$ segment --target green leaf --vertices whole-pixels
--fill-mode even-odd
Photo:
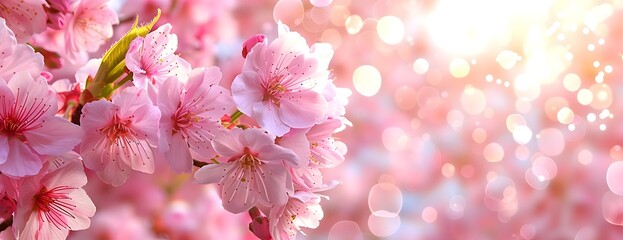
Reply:
[[[143,37],[149,33],[159,18],[161,13],[160,9],[158,9],[157,14],[152,21],[144,25],[138,26],[138,15],[130,30],[118,41],[109,48],[104,54],[102,58],[102,61],[92,82],[87,89],[96,99],[109,97],[112,92],[107,91],[103,91],[106,87],[108,85],[115,82],[125,71],[125,56],[129,48],[131,41],[140,36]]]

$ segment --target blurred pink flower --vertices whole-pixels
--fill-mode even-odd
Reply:
[[[48,155],[57,156],[69,151],[81,141],[82,133],[80,128],[64,119],[54,116],[57,111],[56,95],[48,89],[48,85],[43,78],[34,79],[26,72],[17,72],[8,83],[0,80],[0,129],[0,171],[4,174],[17,177],[37,174],[42,166],[43,156]]]
[[[162,113],[161,122],[161,149],[173,170],[177,172],[191,172],[193,159],[210,159],[216,155],[210,144],[214,136],[214,132],[222,128],[219,120],[223,115],[234,108],[234,104],[228,90],[218,85],[221,77],[221,73],[217,66],[208,68],[198,68],[193,70],[187,83],[181,85],[176,78],[168,78],[162,86],[159,95],[158,105]]]
[[[175,54],[178,44],[177,36],[174,34],[170,34],[171,28],[171,24],[165,24],[150,33],[144,38],[138,37],[130,43],[130,47],[126,55],[126,67],[133,72],[133,82],[137,87],[148,90],[153,101],[160,86],[167,78],[172,77],[181,82],[186,82],[191,68],[190,64]]]
[[[288,194],[292,189],[292,184],[285,161],[294,165],[298,165],[297,157],[289,150],[275,144],[272,136],[260,129],[248,129],[244,130],[236,128],[229,131],[224,131],[214,139],[212,143],[214,148],[219,155],[219,159],[224,159],[226,162],[204,166],[195,173],[195,182],[200,183],[218,183],[223,187],[222,194],[224,208],[233,213],[240,213],[248,210],[257,203],[273,206],[280,206],[286,203]]]
[[[28,40],[33,34],[41,32],[46,28],[46,15],[43,6],[47,3],[43,0],[3,0],[0,4],[0,17],[5,19],[10,29],[12,29],[16,36],[18,42],[23,43],[27,42]]]
[[[78,161],[70,161],[66,165],[49,172],[24,179],[20,189],[17,211],[15,215],[14,232],[18,239],[63,239],[67,237],[69,230],[75,231],[88,228],[90,224],[90,219],[94,214],[96,209],[89,197],[81,187],[87,183],[87,179],[82,166],[82,163]]]
[[[232,84],[232,92],[234,100],[240,111],[256,119],[259,125],[271,133],[281,137],[292,128],[308,128],[324,119],[328,107],[326,99],[314,88],[323,87],[328,83],[329,73],[326,64],[330,59],[330,55],[325,54],[326,48],[318,48],[313,45],[311,50],[302,36],[295,32],[284,31],[269,46],[265,43],[259,43],[253,47],[247,56],[242,73],[235,78]],[[315,49],[322,49],[322,52],[314,52]]]
[[[144,240],[153,239],[157,239],[150,230],[149,222],[137,215],[131,207],[124,205],[110,208],[102,209],[98,209],[98,211],[92,219],[91,227],[86,230],[77,232],[75,234],[71,234],[68,239],[98,239],[119,240],[140,239]]]
[[[298,191],[291,196],[285,206],[272,208],[269,215],[271,234],[275,240],[292,239],[296,239],[297,232],[301,231],[301,227],[310,228],[315,228],[319,226],[320,221],[324,215],[320,203],[320,196],[306,191]]]
[[[160,111],[151,102],[144,91],[135,87],[128,87],[112,97],[112,102],[101,100],[86,104],[82,110],[81,125],[85,132],[81,147],[81,154],[87,167],[97,172],[98,176],[105,182],[114,186],[118,186],[124,183],[130,173],[130,169],[147,173],[154,173],[154,149],[158,142],[158,125],[160,117]]]
[[[71,8],[72,15],[66,24],[64,37],[65,43],[65,51],[70,60],[74,60],[78,59],[87,52],[93,52],[98,50],[103,43],[113,36],[113,31],[112,25],[118,24],[119,22],[116,12],[107,4],[109,0],[77,0],[72,3]]]
[[[0,42],[2,43],[0,47],[0,78],[7,80],[14,74],[19,71],[28,71],[33,78],[36,78],[40,74],[43,67],[43,55],[34,52],[33,48],[28,45],[16,43],[16,38],[12,30],[8,28],[5,19],[0,18]]]

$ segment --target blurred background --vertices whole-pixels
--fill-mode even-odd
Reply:
[[[195,67],[217,65],[224,73],[222,85],[227,86],[242,67],[241,43],[253,34],[264,33],[272,40],[276,35],[276,21],[280,20],[305,37],[309,43],[326,42],[333,46],[335,54],[330,65],[337,86],[352,90],[346,116],[354,125],[335,135],[348,146],[347,160],[338,167],[324,172],[326,180],[339,179],[343,184],[325,193],[330,199],[322,202],[325,215],[318,229],[306,229],[304,239],[618,239],[623,235],[623,125],[619,124],[623,111],[623,43],[623,0],[299,0],[135,0],[112,2],[120,12],[121,25],[117,29],[117,37],[126,32],[136,13],[145,21],[154,17],[157,7],[165,13],[158,23],[170,22],[180,41],[178,52]],[[138,239],[168,235],[178,239],[253,239],[247,228],[249,218],[245,214],[233,215],[223,210],[214,187],[193,185],[191,175],[175,175],[162,166],[154,175],[134,174],[122,188],[115,189],[102,184],[93,175],[86,188],[98,208],[91,229],[71,234],[74,239],[121,236]]]

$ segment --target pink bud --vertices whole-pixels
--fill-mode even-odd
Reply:
[[[257,237],[262,240],[272,240],[272,237],[270,233],[269,222],[268,218],[266,217],[258,217],[253,219],[249,225],[249,230]]]
[[[62,13],[69,13],[70,11],[71,1],[69,0],[47,0],[48,5],[49,3],[49,8],[54,11],[56,11]]]
[[[48,82],[51,82],[53,78],[53,74],[50,72],[44,70],[44,71],[41,72],[40,75],[42,77]]]
[[[266,38],[266,36],[262,34],[257,34],[255,35],[254,35],[245,41],[243,44],[242,54],[243,58],[246,58],[247,55],[256,44],[265,42]]]
[[[65,21],[65,15],[61,13],[48,13],[47,26],[53,29],[59,30],[63,28]]]

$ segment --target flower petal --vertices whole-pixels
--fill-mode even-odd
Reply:
[[[300,91],[302,92],[290,93],[284,93],[279,110],[279,115],[283,123],[293,128],[308,128],[319,122],[325,115],[327,110],[327,103],[321,94],[311,91]]]
[[[166,159],[173,170],[178,173],[185,172],[191,172],[193,160],[190,154],[190,149],[189,151],[188,145],[186,141],[181,134],[174,134],[171,138],[169,142],[169,150],[165,154]]]
[[[226,159],[232,157],[237,156],[242,154],[244,150],[244,146],[240,144],[239,139],[238,140],[239,135],[242,130],[238,129],[232,129],[231,131],[223,130],[218,132],[215,136],[214,140],[212,141],[212,145],[215,151],[221,156]]]
[[[49,155],[58,156],[73,149],[81,140],[83,135],[82,129],[80,127],[69,122],[65,119],[58,117],[51,117],[46,119],[44,123],[38,128],[22,132],[28,141],[28,143],[35,151],[41,155]]]
[[[195,183],[207,184],[212,183],[216,183],[220,181],[226,177],[231,169],[233,164],[231,163],[221,163],[219,164],[209,164],[200,168],[200,169],[196,171],[194,175]]]
[[[8,140],[9,153],[6,162],[0,165],[0,172],[7,175],[16,177],[31,176],[36,174],[41,170],[42,164],[40,157],[33,152],[29,146],[22,142],[14,138]]]
[[[9,150],[8,139],[6,136],[0,136],[0,164],[5,163],[9,154]]]
[[[40,53],[35,53],[32,47],[26,45],[18,44],[14,49],[12,55],[4,58],[0,57],[0,78],[8,79],[17,72],[21,71],[25,71],[29,73],[33,78],[37,78],[41,72],[44,64],[43,57]]]
[[[282,122],[280,117],[279,110],[276,106],[269,102],[258,102],[253,107],[253,116],[261,127],[265,129],[269,132],[278,136],[282,136],[290,130],[290,127],[286,125]]]

